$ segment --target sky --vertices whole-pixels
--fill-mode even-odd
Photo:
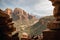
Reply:
[[[12,9],[16,8],[20,8],[24,10],[30,14],[41,17],[42,16],[46,16],[53,15],[53,8],[55,7],[53,7],[51,2],[48,0],[0,0],[0,9],[5,10],[7,8],[11,8]]]

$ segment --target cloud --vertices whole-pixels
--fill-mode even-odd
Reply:
[[[15,5],[16,6],[20,6],[18,5],[23,6],[32,6],[38,2],[40,1],[38,0],[9,0],[5,1],[6,3]]]
[[[52,15],[53,12],[52,11],[54,7],[52,5],[50,1],[46,0],[45,1],[41,0],[38,2],[40,3],[35,4],[33,8],[34,12],[32,13],[36,15],[36,13],[39,17],[39,15],[42,16]]]
[[[25,6],[25,7],[29,6],[30,7],[34,6],[38,1],[39,3],[39,0],[2,0],[1,5],[3,3],[7,4],[8,8],[9,6],[12,7],[10,6],[14,7],[18,7],[21,6],[21,7]],[[5,5],[4,4],[4,6],[5,6]]]
[[[41,16],[48,16],[53,14],[53,12],[48,10],[47,11],[37,12],[33,12],[32,15]]]
[[[31,13],[35,15],[46,16],[47,15],[51,15],[52,13],[53,8],[51,2],[50,2],[47,0],[0,0],[0,6],[1,4],[0,8],[5,9],[8,7],[9,8],[14,9],[16,7],[22,8],[23,9],[29,13]],[[48,14],[49,13],[51,14]]]
[[[52,10],[53,8],[51,4],[52,3],[46,0],[44,1],[39,3],[34,6],[34,10]]]
[[[4,10],[7,6],[8,8],[8,6],[5,1],[4,3],[4,0],[0,0],[0,8]]]
[[[16,6],[17,5],[23,5],[20,3],[24,3],[24,0],[12,0],[10,3]]]
[[[0,0],[0,4],[2,1],[3,0]]]

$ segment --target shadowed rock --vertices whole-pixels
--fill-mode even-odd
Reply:
[[[16,28],[14,28],[13,24],[15,23],[12,23],[12,18],[8,17],[10,16],[8,15],[3,11],[0,9],[0,40],[19,40],[18,35],[18,31],[17,33]]]

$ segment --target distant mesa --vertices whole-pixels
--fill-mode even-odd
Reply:
[[[24,10],[20,8],[16,8],[13,10],[9,8],[8,8],[6,9],[5,10],[5,11],[9,16],[13,18],[14,22],[15,21],[19,19],[24,20],[25,19],[26,20],[34,18],[35,17],[29,14]]]
[[[11,17],[9,18],[12,18],[15,23],[19,22],[19,24],[27,24],[27,25],[31,23],[32,23],[38,19],[34,16],[32,15],[31,15],[27,12],[24,10],[20,8],[15,8],[13,11],[11,8],[7,8],[3,11],[6,13]]]

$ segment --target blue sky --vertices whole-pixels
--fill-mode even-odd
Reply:
[[[17,7],[20,8],[24,9],[24,10],[33,15],[44,16],[52,15],[53,13],[52,9],[53,11],[53,7],[50,1],[48,0],[0,0],[0,9],[4,9],[3,10],[7,8],[9,8],[13,9]]]

